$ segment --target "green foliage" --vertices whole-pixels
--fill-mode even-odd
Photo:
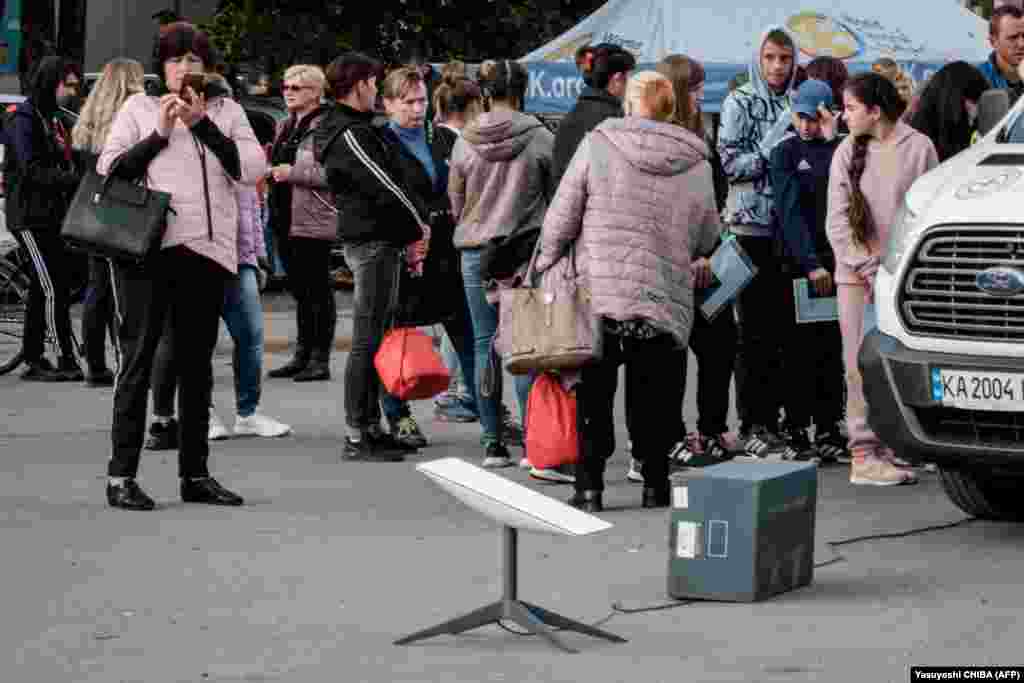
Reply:
[[[366,1],[336,0],[221,0],[218,13],[206,27],[230,64],[252,63],[273,74],[294,63],[310,61],[325,64],[344,50],[356,49],[390,62],[403,61],[411,50],[434,62],[456,58],[476,62],[489,58],[518,58],[571,27],[603,4],[604,0],[373,0],[371,13]]]

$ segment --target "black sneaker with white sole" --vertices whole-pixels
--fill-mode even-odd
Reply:
[[[702,468],[721,463],[731,459],[733,455],[726,450],[717,437],[713,437],[697,434],[690,434],[686,441],[678,443],[670,453],[670,463],[677,467]]]
[[[745,454],[749,457],[759,459],[771,459],[776,460],[785,459],[788,445],[783,437],[769,431],[763,427],[753,427],[744,447]]]
[[[804,462],[820,462],[820,457],[817,450],[810,440],[806,429],[798,428],[791,428],[786,432],[784,437],[788,446],[788,449],[783,459]]]
[[[822,464],[830,464],[841,463],[848,464],[851,460],[851,456],[848,447],[848,440],[837,431],[827,432],[816,435],[815,442],[815,447],[818,452]]]

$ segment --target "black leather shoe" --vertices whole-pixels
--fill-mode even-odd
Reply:
[[[162,450],[176,450],[178,447],[178,433],[179,429],[177,419],[171,418],[167,423],[153,422],[150,426],[149,431],[149,435],[143,447],[147,450],[159,451]]]
[[[147,495],[139,486],[134,479],[127,479],[123,484],[119,485],[108,484],[106,490],[107,501],[110,507],[132,510],[153,510],[156,506],[154,500]]]
[[[224,488],[213,477],[207,477],[200,479],[191,479],[185,478],[181,480],[180,492],[183,502],[227,506],[241,506],[244,502],[242,497]]]
[[[369,434],[363,434],[361,440],[357,442],[346,436],[341,460],[357,462],[401,462],[405,460],[404,451],[397,446],[390,446]]]
[[[298,347],[292,359],[282,367],[272,370],[268,373],[268,377],[273,378],[293,378],[305,369],[309,363],[309,354],[300,347]]]
[[[569,500],[568,504],[585,512],[592,513],[599,513],[603,511],[602,492],[593,490],[586,490],[582,491],[576,491]]]
[[[407,441],[401,440],[390,433],[381,431],[370,435],[370,437],[377,447],[383,450],[396,450],[405,454],[412,454],[418,452],[418,448]]]
[[[57,370],[62,376],[63,381],[76,382],[85,381],[85,376],[78,362],[73,358],[65,358],[59,362]]]
[[[670,490],[666,488],[644,487],[642,497],[642,508],[662,508],[669,507],[671,497]]]
[[[311,360],[307,366],[293,377],[293,381],[298,382],[326,381],[331,379],[329,363],[321,360]]]
[[[108,369],[105,368],[100,370],[90,370],[86,380],[88,387],[107,387],[115,385],[115,375]]]
[[[22,380],[26,381],[49,382],[56,382],[65,381],[64,375],[45,358],[41,358],[37,360],[27,362],[27,366],[20,376]]]

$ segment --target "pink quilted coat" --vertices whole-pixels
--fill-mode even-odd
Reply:
[[[676,125],[634,117],[606,120],[583,140],[561,182],[543,223],[537,269],[544,273],[574,244],[579,284],[591,291],[593,314],[617,320],[643,318],[657,328],[673,335],[681,346],[687,345],[692,324],[693,304],[690,264],[694,255],[711,251],[722,230],[715,200],[709,150],[699,137]]]

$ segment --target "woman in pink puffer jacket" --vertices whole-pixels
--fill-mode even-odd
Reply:
[[[537,270],[543,273],[563,258],[574,258],[579,286],[590,293],[593,315],[600,317],[604,327],[603,360],[584,368],[577,394],[581,447],[575,494],[569,503],[592,512],[601,511],[605,462],[615,452],[613,409],[619,365],[626,365],[627,397],[633,417],[633,450],[643,466],[645,508],[669,505],[668,456],[676,432],[665,427],[678,423],[682,388],[683,359],[694,313],[690,263],[693,255],[711,251],[721,231],[706,143],[693,133],[670,122],[676,101],[670,80],[655,72],[641,72],[630,78],[625,95],[626,118],[605,121],[585,138],[561,182],[543,224]]]
[[[142,267],[117,263],[114,278],[122,362],[116,382],[112,433],[113,453],[108,466],[107,501],[114,508],[151,511],[156,504],[135,482],[145,430],[147,397],[154,354],[165,323],[168,318],[180,367],[180,431],[179,460],[180,492],[183,502],[241,506],[243,498],[221,486],[209,473],[207,437],[212,380],[212,362],[227,283],[237,272],[238,211],[235,184],[254,185],[266,170],[265,156],[240,105],[224,97],[207,104],[204,94],[182,86],[185,74],[202,73],[210,60],[209,36],[183,21],[163,28],[158,41],[156,66],[168,92],[159,98],[137,93],[126,101],[116,116],[96,168],[129,180],[145,179],[150,188],[171,194],[171,209],[160,251]]]

